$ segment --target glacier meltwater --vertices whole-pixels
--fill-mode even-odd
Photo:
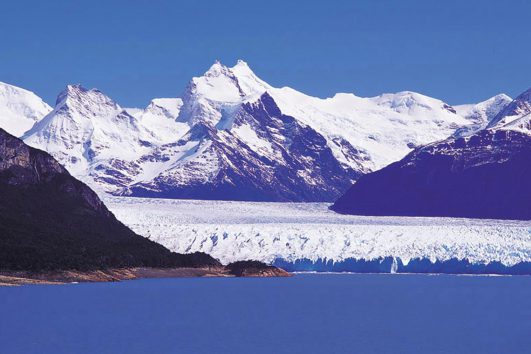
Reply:
[[[116,197],[106,197],[106,203],[119,219],[138,233],[164,245],[174,251],[184,253],[199,251],[206,252],[226,263],[240,260],[253,259],[280,266],[290,271],[434,273],[495,274],[531,274],[531,221],[521,221],[410,217],[374,217],[341,215],[329,210],[329,203],[274,203],[154,199]]]

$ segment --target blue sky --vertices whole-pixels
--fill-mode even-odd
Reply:
[[[10,1],[2,0],[0,16],[0,80],[33,90],[51,104],[66,84],[75,83],[99,88],[124,106],[145,106],[152,97],[169,97],[179,95],[191,77],[202,74],[217,59],[232,66],[238,58],[244,59],[259,76],[274,86],[289,86],[312,95],[326,97],[338,92],[352,92],[361,96],[372,96],[380,93],[412,90],[442,99],[452,104],[479,101],[501,92],[514,96],[531,87],[531,1],[431,1],[427,0],[383,1],[286,1],[238,1],[234,0],[216,1],[74,1]]]

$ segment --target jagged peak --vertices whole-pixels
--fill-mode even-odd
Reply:
[[[225,65],[218,60],[215,60],[214,64],[212,64],[210,68],[204,73],[204,76],[208,76],[215,77],[222,75],[227,75],[231,76],[238,73],[255,75],[248,64],[248,63],[241,59],[238,59],[235,65],[231,67]]]
[[[222,64],[219,60],[216,60],[212,66],[204,73],[204,76],[209,77],[217,77],[223,75],[230,75],[230,69],[226,66]]]
[[[239,60],[231,69],[217,60],[202,76],[192,78],[182,97],[186,104],[195,102],[198,98],[202,97],[210,101],[228,103],[240,103],[249,97],[261,94],[271,87],[255,75],[246,62]]]
[[[56,110],[66,105],[70,106],[74,103],[82,103],[83,110],[89,109],[93,107],[99,110],[103,107],[114,110],[122,110],[122,108],[113,100],[97,88],[88,89],[79,84],[69,84],[58,96],[56,100]]]
[[[249,100],[244,103],[244,109],[248,111],[261,110],[266,111],[269,115],[274,116],[281,116],[282,113],[276,102],[269,92],[267,90],[259,96]]]
[[[236,73],[240,73],[251,74],[256,76],[250,67],[248,63],[241,59],[238,59],[236,64],[231,68],[230,68],[232,72]]]
[[[68,84],[64,90],[60,92],[56,100],[56,106],[63,102],[64,101],[69,97],[82,94],[88,91],[88,90],[84,88],[81,84]]]

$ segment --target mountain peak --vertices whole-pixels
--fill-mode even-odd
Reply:
[[[87,89],[86,89],[79,84],[68,84],[63,91],[61,91],[57,97],[55,104],[56,106],[63,102],[64,101],[69,97],[79,95],[87,91]]]
[[[260,94],[267,90],[271,88],[271,86],[259,78],[253,71],[248,64],[248,63],[240,59],[239,59],[234,67],[230,68],[230,70],[237,79],[244,92],[248,95],[249,94]]]
[[[510,103],[494,117],[490,123],[489,122],[488,128],[493,128],[502,126],[510,123],[528,115],[531,114],[531,88],[530,88],[519,95]]]
[[[237,71],[252,73],[252,71],[249,66],[248,63],[241,59],[238,59],[236,63],[233,67],[229,67],[220,62],[222,61],[216,59],[214,63],[205,73],[204,76],[209,76],[216,77],[222,75],[230,75]]]
[[[249,66],[248,63],[241,59],[238,59],[236,64],[231,68],[233,71],[236,70],[244,70],[252,72],[252,71]]]
[[[16,136],[20,136],[32,127],[34,123],[41,119],[53,109],[39,97],[32,92],[7,83],[0,82],[0,127],[5,129],[7,132]]]
[[[202,98],[212,102],[221,102],[225,104],[231,104],[240,103],[250,96],[260,95],[271,87],[255,75],[246,62],[239,60],[234,67],[230,68],[217,61],[207,70],[203,76],[193,78],[182,97],[186,105],[195,106],[194,102]]]
[[[109,110],[121,110],[121,107],[109,97],[107,96],[99,90],[94,88],[91,89],[87,89],[80,84],[69,84],[58,96],[56,100],[56,110],[66,106],[71,109],[75,109],[85,113],[92,110],[91,108],[101,111],[102,109]]]
[[[216,60],[212,66],[205,72],[204,76],[209,77],[218,77],[222,75],[225,75],[229,74],[229,68],[224,65],[218,60]]]

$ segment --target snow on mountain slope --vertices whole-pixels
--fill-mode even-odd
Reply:
[[[199,122],[208,123],[214,126],[219,124],[218,128],[224,128],[230,125],[224,119],[230,120],[231,113],[245,100],[251,98],[255,99],[269,89],[270,86],[255,76],[246,63],[240,60],[233,68],[229,68],[216,61],[204,75],[200,77],[194,77],[187,86],[183,95],[184,104],[179,116],[178,120],[188,122],[192,125]]]
[[[32,92],[15,86],[0,82],[0,127],[9,133],[18,137],[31,128],[35,122],[41,119],[53,109],[36,95]]]
[[[489,218],[531,220],[531,192],[526,186],[531,175],[531,90],[528,90],[500,110],[485,127],[467,134],[457,134],[442,141],[435,142],[419,147],[402,159],[377,171],[363,176],[342,196],[333,204],[332,209],[341,213],[363,215],[432,216],[453,217]],[[484,119],[479,125],[486,124]]]
[[[26,142],[50,152],[78,177],[89,183],[93,182],[111,193],[153,197],[299,201],[332,201],[361,175],[380,168],[403,157],[415,147],[446,138],[460,128],[476,124],[479,118],[471,115],[462,116],[446,103],[417,93],[406,92],[363,98],[350,94],[340,94],[324,99],[309,96],[289,88],[274,88],[256,76],[246,63],[240,60],[233,68],[217,62],[203,75],[192,79],[180,98],[155,99],[144,109],[124,109],[99,91],[70,86],[60,97],[54,110],[25,135]],[[489,106],[483,110],[487,116],[495,109]],[[495,102],[507,100],[500,96]]]
[[[531,134],[531,88],[517,97],[494,117],[489,124],[487,128],[497,128],[513,130],[517,130],[527,134]]]
[[[510,103],[512,102],[512,98],[505,94],[499,94],[479,103],[475,104],[469,104],[453,106],[458,114],[468,119],[472,122],[476,124],[487,124],[502,110]]]
[[[273,88],[255,75],[245,62],[239,61],[232,69],[217,62],[202,76],[193,78],[183,94],[183,104],[177,122],[187,122],[191,128],[203,134],[193,134],[195,143],[181,137],[177,149],[175,144],[163,147],[156,153],[173,162],[153,180],[142,180],[131,186],[126,193],[138,196],[157,196],[177,198],[206,198],[205,191],[213,198],[230,199],[242,199],[243,191],[256,200],[332,200],[343,189],[360,175],[381,167],[405,155],[414,146],[445,138],[450,135],[459,127],[470,124],[468,120],[456,114],[450,106],[441,101],[411,92],[388,94],[373,98],[360,98],[353,95],[339,94],[332,98],[322,99],[308,96],[288,88]],[[308,157],[312,147],[302,134],[324,141],[323,151],[330,151],[332,156]],[[332,168],[345,182],[325,176],[323,166],[330,163],[341,168]],[[267,109],[249,111],[248,107],[264,105],[264,97],[267,97]],[[298,129],[284,129],[288,121]],[[192,151],[184,152],[181,146],[193,146]],[[291,149],[293,139],[303,144]],[[274,192],[269,186],[274,186],[281,194]],[[173,160],[171,151],[179,157]],[[153,160],[153,156],[145,156],[146,160]],[[308,192],[309,186],[318,192]],[[254,171],[260,171],[259,179]]]
[[[121,108],[118,104],[98,90],[94,89],[88,90],[78,85],[70,85],[58,96],[55,108],[24,135],[23,139],[28,145],[46,150],[62,163],[74,176],[79,177],[88,183],[95,182],[108,191],[124,186],[137,171],[138,167],[133,162],[136,158],[149,150],[150,144],[147,140],[151,138],[138,123],[136,119]]]
[[[225,199],[252,200],[275,200],[279,201],[300,200],[330,200],[351,184],[355,171],[345,170],[333,156],[324,138],[310,128],[299,124],[294,118],[282,114],[271,97],[265,92],[257,101],[243,104],[237,109],[231,121],[231,129],[215,129],[210,121],[194,124],[189,133],[182,137],[177,144],[170,144],[163,146],[156,152],[156,156],[167,156],[168,161],[173,161],[155,179],[143,181],[131,186],[128,193],[138,196],[159,196],[177,198]]]
[[[246,259],[254,259],[266,262],[272,262],[279,259],[292,263],[301,260],[342,262],[350,259],[359,260],[376,260],[388,257],[398,258],[405,264],[414,259],[427,259],[431,261],[466,260],[472,263],[499,262],[507,266],[531,261],[531,223],[515,221],[439,218],[371,217],[342,215],[330,211],[327,203],[264,203],[150,199],[136,198],[107,197],[105,201],[109,208],[119,219],[138,233],[162,244],[174,251],[187,253],[197,251],[206,252],[226,263]]]
[[[132,113],[137,118],[139,122],[149,133],[154,140],[153,143],[162,144],[175,142],[173,141],[182,136],[188,131],[189,127],[188,123],[176,122],[178,115],[184,102],[179,98],[158,98],[152,100],[146,108]]]
[[[464,117],[470,121],[471,125],[458,129],[454,135],[454,136],[458,137],[470,135],[486,127],[494,118],[501,111],[512,102],[512,98],[504,94],[500,94],[477,104],[471,104],[454,106],[458,114]]]
[[[308,96],[289,88],[273,89],[272,95],[278,103],[281,110],[315,129],[326,137],[336,156],[339,160],[355,168],[349,161],[349,156],[332,142],[336,139],[347,141],[357,150],[363,152],[366,160],[364,165],[367,170],[376,170],[404,156],[414,147],[445,138],[450,135],[459,127],[470,124],[468,120],[456,114],[450,106],[439,100],[411,92],[402,92],[394,94],[386,94],[371,98],[363,98],[350,94],[336,94],[333,98],[322,99]]]

